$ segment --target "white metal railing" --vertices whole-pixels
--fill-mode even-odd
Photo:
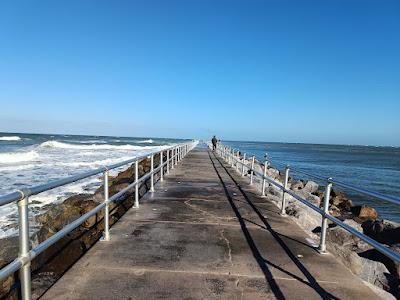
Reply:
[[[293,191],[288,188],[289,172],[291,168],[287,165],[285,166],[283,182],[283,185],[267,176],[268,160],[268,156],[266,153],[264,159],[265,159],[263,173],[257,171],[254,166],[255,156],[252,154],[251,164],[246,163],[246,152],[241,157],[240,151],[219,143],[215,152],[228,162],[231,166],[237,170],[242,166],[241,175],[244,176],[246,167],[250,172],[250,184],[253,184],[253,176],[256,175],[262,179],[261,192],[261,196],[265,196],[266,183],[268,182],[282,191],[281,210],[281,215],[285,215],[286,203],[286,195],[289,195],[320,214],[322,219],[321,224],[321,232],[320,241],[318,249],[320,253],[326,253],[326,237],[328,226],[327,221],[329,220],[336,224],[367,243],[386,256],[400,263],[400,254],[391,250],[384,245],[378,242],[329,214],[329,200],[333,184],[382,200],[400,205],[400,200],[398,197],[387,195],[361,188],[329,178],[325,178],[317,175],[313,175],[298,169],[295,170],[326,182],[322,209],[314,204],[298,195]]]
[[[18,206],[19,250],[18,257],[0,270],[0,281],[2,281],[15,272],[19,270],[19,274],[21,285],[21,293],[22,299],[26,300],[31,299],[31,271],[30,267],[31,261],[41,253],[80,225],[86,220],[104,209],[104,230],[102,240],[106,241],[110,241],[109,222],[109,203],[118,201],[131,188],[135,187],[135,196],[134,207],[139,209],[139,184],[144,181],[150,178],[150,192],[154,192],[154,174],[160,171],[160,181],[163,180],[164,166],[166,170],[166,175],[180,161],[197,145],[197,141],[193,141],[188,143],[177,144],[169,148],[153,152],[114,164],[110,165],[57,180],[52,181],[45,184],[28,187],[2,196],[0,196],[0,206],[15,202]],[[100,204],[71,223],[32,249],[30,249],[28,210],[28,200],[29,196],[34,195],[71,183],[96,175],[103,172],[104,192],[104,201]],[[109,198],[108,183],[108,171],[131,163],[135,163],[135,181]],[[151,171],[139,178],[138,171],[139,162],[149,156],[151,160]],[[158,167],[154,168],[154,155],[160,154],[160,162]],[[163,161],[164,151],[166,154],[166,162]]]

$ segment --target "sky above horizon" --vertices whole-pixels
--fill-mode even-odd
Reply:
[[[208,138],[214,134],[225,140],[243,140],[400,146],[400,1],[339,0],[335,1],[221,1],[172,1],[0,1],[0,132],[54,133],[185,138]]]

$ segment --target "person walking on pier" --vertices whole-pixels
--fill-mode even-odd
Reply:
[[[217,150],[216,149],[217,143],[218,141],[215,135],[214,135],[211,141],[213,146],[213,151]]]

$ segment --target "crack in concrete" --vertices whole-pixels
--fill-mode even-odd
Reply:
[[[233,266],[232,257],[232,253],[231,246],[229,240],[225,237],[223,228],[222,230],[219,231],[221,237],[225,242],[228,248],[228,258],[232,266]]]
[[[207,215],[217,220],[233,220],[237,218],[231,217],[219,217],[215,215],[214,214],[204,210],[200,208],[195,205],[188,203],[194,200],[189,199],[189,200],[184,201],[185,206],[186,205],[193,210],[200,212],[203,214]]]
[[[235,282],[236,288],[239,289],[240,289],[241,293],[240,299],[242,300],[244,295],[244,288],[240,286],[239,288],[240,280],[237,276],[237,278]]]
[[[129,273],[139,274],[140,272],[163,273],[189,274],[193,275],[220,276],[235,276],[239,278],[261,279],[265,279],[265,275],[257,275],[243,274],[235,272],[217,272],[209,271],[187,270],[179,270],[159,268],[134,267],[130,266],[131,267],[116,267],[96,265],[92,268],[99,270],[104,270],[105,273],[106,270],[113,271],[121,271]],[[298,279],[292,277],[288,277],[274,276],[274,280],[294,281],[298,281]],[[333,284],[340,284],[336,281],[324,280],[316,280],[320,283]]]

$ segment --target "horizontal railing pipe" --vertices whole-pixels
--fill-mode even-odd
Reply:
[[[135,162],[135,161],[144,159],[153,154],[154,155],[166,150],[167,149],[156,151],[117,163],[102,167],[64,178],[56,180],[51,181],[47,183],[34,186],[27,187],[11,193],[4,195],[0,196],[0,206],[13,202],[20,200],[24,197],[28,197],[49,190],[68,184],[90,177],[101,173],[107,170],[111,170]],[[175,147],[170,147],[169,150]]]

